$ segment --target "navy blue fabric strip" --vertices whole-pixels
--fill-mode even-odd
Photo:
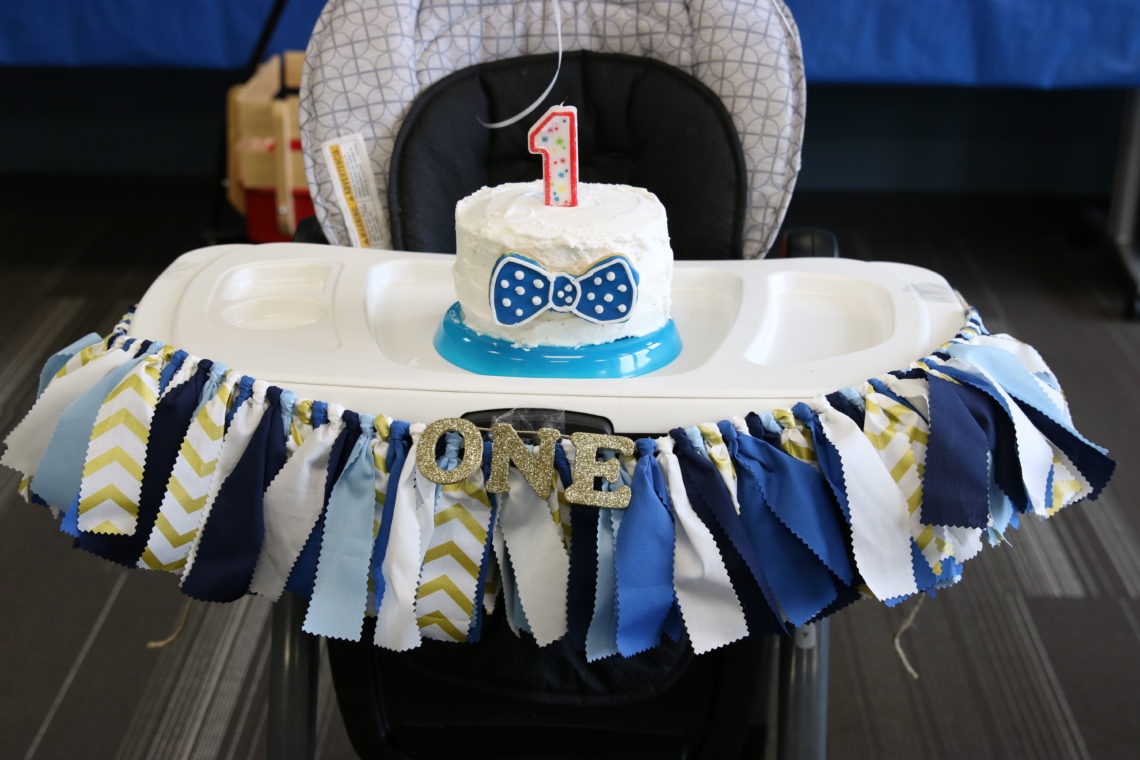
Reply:
[[[472,622],[468,632],[468,642],[475,642],[480,640],[485,615],[485,611],[483,598],[492,565],[491,559],[495,524],[498,516],[497,499],[495,494],[488,492],[491,510],[486,539],[481,560]],[[483,473],[484,483],[489,479],[491,462],[491,442],[486,440],[483,444],[483,457],[481,466]],[[558,450],[562,447],[556,447],[556,458]]]
[[[684,430],[677,427],[669,433],[675,442],[674,450],[678,458],[682,478],[690,503],[697,515],[712,532],[746,616],[750,633],[785,633],[786,629],[775,598],[755,550],[737,514],[726,486],[713,464],[695,450]]]
[[[1088,498],[1096,499],[1111,477],[1115,469],[1115,462],[1104,453],[1086,442],[1050,417],[1031,405],[1018,400],[1018,404],[1033,424],[1055,445],[1068,457],[1090,484],[1092,490]]]
[[[344,412],[344,425],[331,447],[321,512],[317,521],[289,575],[286,585],[288,591],[306,598],[311,598],[320,547],[324,529],[325,513],[332,488],[347,462],[351,450],[360,434],[359,417],[354,412]],[[318,402],[313,405],[313,421],[318,419]],[[320,413],[327,424],[323,405]]]
[[[598,508],[574,503],[571,507],[571,523],[573,535],[570,545],[570,565],[567,598],[568,630],[566,636],[567,645],[576,651],[583,650],[594,608],[597,576],[597,552]]]
[[[989,519],[989,456],[991,437],[981,426],[951,382],[931,375],[928,379],[931,425],[926,452],[922,497],[922,519],[924,524],[981,528],[985,528]]]
[[[75,542],[76,546],[103,558],[133,568],[146,547],[165,494],[167,485],[182,442],[190,425],[206,380],[210,373],[212,362],[202,362],[195,373],[186,381],[163,397],[156,406],[147,443],[136,530],[131,536],[80,533]]]
[[[281,390],[273,386],[267,390],[265,410],[241,457],[218,491],[213,504],[210,517],[200,536],[194,563],[182,582],[182,591],[189,596],[204,601],[225,602],[234,601],[247,594],[264,538],[263,495],[270,481],[284,463],[284,445],[272,446],[273,440],[283,441],[284,431],[279,406]]]
[[[947,386],[955,392],[986,435],[987,446],[992,453],[993,477],[997,485],[1018,511],[1025,512],[1031,507],[1022,476],[1014,426],[1002,400],[995,389],[983,379],[948,366],[939,366],[938,371],[958,381]]]
[[[568,630],[565,640],[568,646],[575,651],[585,650],[589,627],[593,617],[597,592],[598,556],[598,532],[599,508],[585,505],[571,504],[572,539],[570,543],[570,566],[567,595]],[[569,464],[560,447],[556,448],[555,465],[559,469],[564,485],[568,484],[565,473],[570,474]]]
[[[252,387],[254,379],[248,376],[242,376],[236,385],[224,418],[224,430],[228,430],[237,411],[246,401],[252,397]]]
[[[386,584],[382,572],[382,563],[391,534],[391,523],[397,489],[398,479],[411,445],[408,422],[396,420],[389,425],[389,444],[386,455],[386,464],[388,475],[384,506],[379,531],[373,547],[371,570],[375,597],[378,605],[383,596]]]
[[[828,403],[834,408],[852,419],[861,430],[863,428],[865,419],[865,412],[854,403],[847,396],[840,392],[834,392],[826,396]]]

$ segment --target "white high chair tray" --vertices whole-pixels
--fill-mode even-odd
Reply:
[[[263,245],[225,245],[191,251],[173,262],[145,293],[132,322],[130,334],[161,341],[289,389],[302,397],[343,404],[349,409],[413,421],[428,421],[485,408],[544,407],[582,411],[609,417],[617,431],[661,432],[662,422],[683,426],[792,404],[906,366],[951,338],[964,323],[964,303],[939,274],[911,265],[826,258],[675,263],[672,312],[684,345],[675,362],[645,376],[617,379],[537,379],[478,375],[454,366],[435,353],[432,339],[446,309],[456,300],[450,271],[453,256],[289,243]]]

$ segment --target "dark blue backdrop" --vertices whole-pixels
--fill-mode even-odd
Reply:
[[[1029,86],[1034,87],[1140,86],[1140,3],[1136,0],[787,0],[802,32],[809,83],[843,82]],[[5,0],[0,5],[0,64],[63,66],[163,66],[229,69],[243,67],[252,51],[272,0]],[[303,48],[324,0],[290,0],[270,50]]]

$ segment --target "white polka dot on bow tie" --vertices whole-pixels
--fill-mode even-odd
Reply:
[[[524,272],[520,270],[516,270],[514,274],[515,279],[517,280],[521,280],[525,277],[525,273]]]
[[[596,305],[594,311],[595,309],[595,313],[599,314],[603,313],[604,309],[605,308],[601,305]]]
[[[588,292],[586,296],[588,300],[592,301],[596,299],[596,294],[592,292]]]
[[[593,280],[594,285],[601,285],[602,281],[601,277],[595,277]]]
[[[627,285],[623,284],[621,284],[617,286],[617,291],[625,293],[628,289]]]
[[[520,308],[516,308],[515,311],[515,315],[521,317],[524,313],[522,309]]]
[[[509,281],[505,279],[504,279],[500,281],[500,287],[505,288],[509,287]]]
[[[611,271],[606,273],[606,280],[611,282],[615,280],[617,275],[613,272]]]
[[[515,288],[515,291],[517,295],[524,295],[526,291],[524,287],[520,285]]]
[[[536,288],[541,288],[544,286],[544,282],[540,279],[534,279],[533,282],[533,286]]]
[[[538,296],[534,296],[531,300],[532,304],[536,306],[540,306],[542,303],[542,298]]]
[[[619,312],[624,313],[627,311],[627,306],[624,304],[619,304],[617,308]]]
[[[603,296],[603,300],[608,303],[613,301],[614,299],[613,295],[609,293],[607,293]]]

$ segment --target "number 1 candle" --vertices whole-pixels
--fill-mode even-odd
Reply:
[[[546,205],[570,207],[578,205],[578,177],[577,111],[574,106],[557,105],[550,108],[544,115],[528,132],[528,146],[531,153],[541,154],[543,161],[544,200]]]

